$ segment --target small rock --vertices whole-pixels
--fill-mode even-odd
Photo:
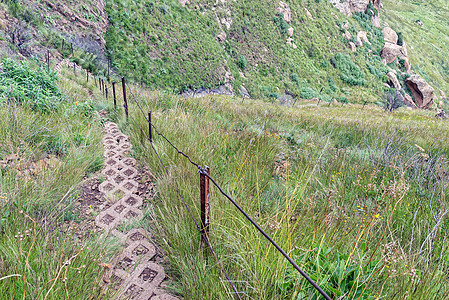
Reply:
[[[353,42],[349,42],[349,46],[352,52],[356,52],[357,51],[356,46]]]
[[[404,97],[404,103],[408,108],[412,109],[416,109],[418,108],[415,103],[414,103],[412,98],[409,94],[405,94]]]
[[[357,37],[357,41],[361,47],[362,45],[363,47],[363,43],[367,43],[367,44],[371,45],[371,44],[368,39],[367,36],[367,32],[363,31],[359,31],[361,32],[358,32]]]
[[[345,31],[345,34],[344,32],[343,37],[347,39],[348,41],[352,39],[352,36],[349,31]]]
[[[283,15],[284,19],[285,22],[290,23],[291,23],[291,11],[289,5],[281,1],[279,2],[279,6],[277,10],[277,11]]]
[[[397,77],[392,71],[388,72],[386,76],[387,76],[389,80],[390,86],[394,87],[396,90],[400,90],[401,88],[401,86]]]
[[[439,109],[438,108],[437,113],[435,116],[436,118],[447,119],[449,118],[449,116],[444,110],[440,109]]]
[[[294,29],[291,27],[289,27],[287,31],[289,37],[292,37],[294,32]]]
[[[306,14],[309,18],[313,20],[313,17],[309,10],[306,8],[305,7]]]

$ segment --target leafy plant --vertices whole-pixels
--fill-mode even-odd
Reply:
[[[356,263],[348,255],[339,253],[332,253],[333,248],[328,248],[324,246],[318,246],[318,247],[307,251],[303,254],[296,257],[296,260],[302,262],[303,268],[309,275],[331,298],[338,299],[343,296],[346,299],[375,299],[371,294],[371,289],[366,286],[379,268],[379,263],[371,261],[367,265],[362,262]],[[291,294],[292,290],[297,290],[298,299],[321,299],[319,292],[312,286],[302,278],[300,274],[289,264],[286,269],[284,279],[278,283],[279,289],[285,294]]]
[[[246,66],[247,66],[247,62],[246,58],[242,55],[241,55],[238,60],[237,63],[238,67],[243,70],[245,70]]]
[[[347,54],[337,53],[333,61],[335,66],[340,72],[340,77],[342,81],[351,85],[366,85],[365,74],[361,71],[360,67],[355,64]]]
[[[47,72],[44,68],[40,67],[33,69],[27,61],[17,62],[11,59],[5,58],[1,60],[4,69],[0,78],[0,98],[4,100],[11,99],[17,103],[25,103],[30,105],[34,110],[38,110],[44,112],[49,112],[56,109],[61,102],[65,99],[62,93],[56,85],[57,78],[54,72]]]

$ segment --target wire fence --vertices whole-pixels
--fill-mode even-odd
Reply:
[[[193,160],[190,156],[181,150],[158,129],[151,120],[151,111],[148,111],[148,117],[137,97],[142,97],[142,88],[136,97],[133,91],[126,82],[125,78],[122,77],[123,106],[126,116],[127,121],[131,120],[142,133],[146,139],[150,143],[151,147],[167,176],[171,177],[171,175],[153,144],[152,133],[153,130],[181,156],[198,169],[201,177],[201,221],[199,222],[193,214],[191,209],[180,192],[179,188],[175,185],[176,191],[179,198],[182,202],[201,236],[202,240],[209,249],[216,260],[228,283],[231,287],[235,295],[238,299],[242,299],[237,289],[233,283],[216,253],[213,248],[208,237],[209,209],[208,199],[209,187],[208,182],[210,181],[219,191],[225,198],[229,200],[248,221],[272,244],[299,273],[327,300],[333,299],[309,277],[297,264],[260,226],[232,197],[227,194],[214,178],[209,175],[208,167],[201,167],[201,165]],[[129,96],[137,106],[148,124],[148,131],[145,131],[135,118],[129,115],[128,104],[127,89],[129,92]],[[108,90],[107,86],[108,82],[101,79],[99,85],[103,95],[108,98]],[[115,86],[116,82],[112,82],[114,105],[116,109],[117,106],[117,96]]]

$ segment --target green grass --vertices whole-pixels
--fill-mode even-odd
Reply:
[[[103,161],[102,136],[101,132],[102,124],[97,111],[103,107],[88,99],[86,89],[81,85],[82,81],[70,80],[69,70],[64,77],[60,78],[57,85],[68,101],[60,103],[58,107],[46,112],[35,110],[30,99],[17,104],[2,92],[0,115],[0,159],[16,155],[17,159],[0,168],[0,293],[5,299],[62,299],[68,297],[74,299],[95,299],[101,294],[103,268],[97,264],[109,262],[116,248],[106,245],[96,232],[90,232],[90,238],[79,239],[76,234],[77,228],[69,230],[63,221],[79,221],[79,217],[73,211],[73,204],[79,195],[79,187],[85,176],[90,176],[102,168]],[[60,163],[50,168],[35,173],[31,172],[33,164],[48,156],[56,157]],[[86,106],[93,108],[86,110]]]
[[[231,1],[212,7],[210,1],[198,1],[183,8],[178,1],[116,1],[108,0],[107,7],[110,23],[106,37],[106,44],[115,68],[119,73],[139,83],[143,83],[152,88],[180,92],[189,88],[214,87],[224,83],[224,76],[227,70],[233,77],[232,83],[235,94],[240,95],[240,87],[244,84],[253,98],[277,99],[286,89],[303,97],[318,97],[330,101],[334,98],[345,97],[352,102],[360,102],[363,98],[368,102],[377,102],[384,91],[383,83],[386,70],[378,57],[372,56],[380,52],[383,42],[383,37],[379,30],[371,26],[369,16],[361,13],[358,20],[345,18],[326,1],[299,1],[289,3],[293,15],[291,24],[287,24],[277,12],[277,2],[255,1]],[[366,45],[353,54],[349,49],[348,42],[342,36],[341,26],[347,21],[354,41],[359,30],[366,30],[373,45]],[[351,80],[341,80],[341,70],[333,67],[329,62],[338,52],[349,55],[347,63],[361,69]],[[287,29],[290,25],[294,29],[293,40],[297,48],[287,44]],[[215,39],[224,32],[227,38],[221,43]],[[328,76],[333,76],[335,88],[328,85]],[[365,78],[366,84],[352,89],[353,82],[363,83]],[[233,21],[229,27],[216,19]],[[306,15],[306,8],[313,14],[313,20]],[[303,89],[314,91],[304,95]]]
[[[449,12],[446,1],[394,1],[388,0],[384,2],[384,8],[381,13],[383,20],[387,22],[395,31],[402,32],[407,48],[413,69],[426,80],[435,87],[445,92],[449,91],[449,66],[445,55],[448,51],[449,37],[449,27],[447,20],[449,17]],[[415,22],[420,19],[424,24],[422,27]]]
[[[448,255],[445,239],[447,224],[445,210],[447,157],[449,150],[445,142],[449,133],[447,123],[433,119],[428,113],[401,110],[391,114],[371,106],[310,105],[307,101],[299,103],[296,108],[281,107],[263,102],[217,97],[188,100],[160,92],[154,93],[139,91],[145,109],[152,109],[155,125],[195,161],[211,167],[211,174],[221,185],[330,295],[352,299],[373,299],[377,297],[396,299],[407,294],[414,299],[438,299],[449,293],[445,277],[445,261]],[[232,291],[219,270],[216,260],[201,244],[199,235],[188,213],[176,193],[177,186],[198,219],[199,215],[199,189],[197,169],[179,155],[159,137],[155,137],[155,146],[172,176],[167,177],[145,138],[133,122],[128,125],[120,118],[121,127],[130,134],[139,160],[151,168],[158,178],[158,199],[155,203],[152,229],[166,252],[177,284],[174,288],[187,299],[228,299]],[[210,240],[225,268],[244,298],[271,299],[314,299],[316,294],[285,260],[217,190],[211,187],[211,225]],[[137,107],[131,105],[131,115],[142,125],[146,124]]]

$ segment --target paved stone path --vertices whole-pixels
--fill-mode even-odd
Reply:
[[[126,233],[120,232],[118,225],[143,218],[143,213],[139,208],[143,203],[143,199],[137,195],[138,183],[134,179],[138,173],[136,169],[136,161],[132,158],[125,156],[131,148],[128,136],[122,134],[115,123],[108,122],[104,125],[106,133],[104,138],[105,160],[105,168],[101,171],[106,180],[99,185],[99,189],[113,204],[102,211],[95,219],[96,225],[104,230],[105,234],[114,235],[123,244],[124,248],[105,275],[106,281],[120,289],[115,299],[174,300],[178,298],[164,292],[161,285],[166,276],[163,267],[157,264],[154,259],[156,255],[156,247],[149,241],[150,234],[141,228],[133,229]]]

